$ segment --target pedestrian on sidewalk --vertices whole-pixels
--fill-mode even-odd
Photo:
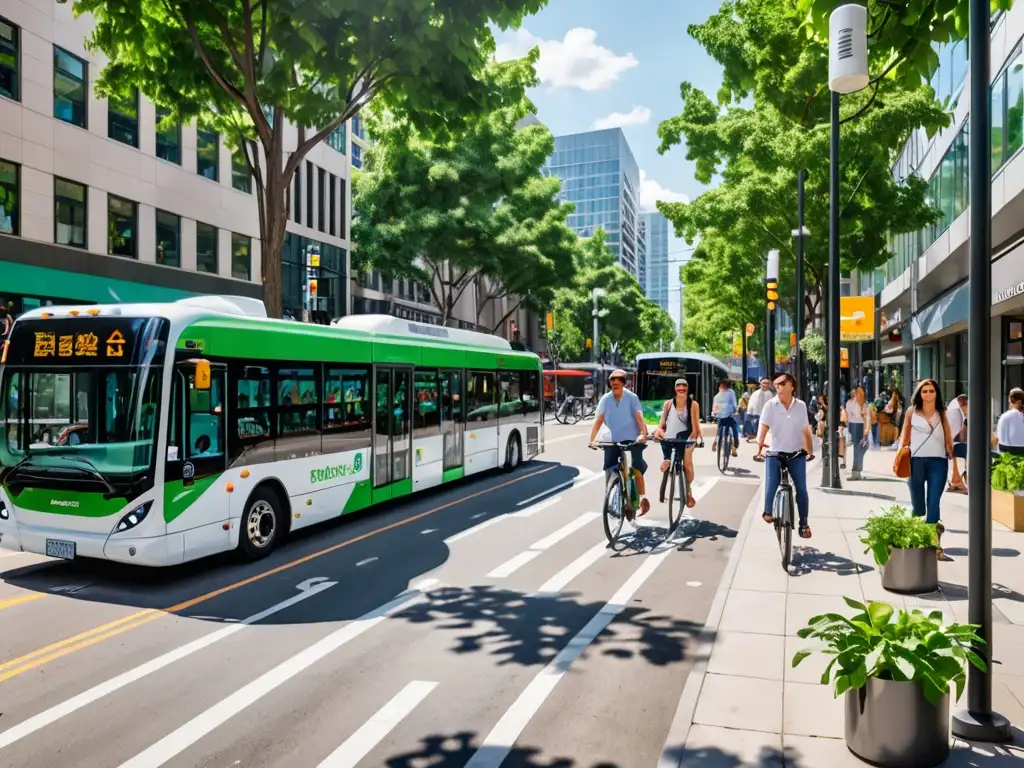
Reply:
[[[758,431],[760,416],[764,407],[773,396],[770,387],[771,382],[767,377],[760,379],[760,387],[749,396],[746,418],[748,425],[747,441],[752,443],[755,439]]]
[[[868,430],[870,426],[870,412],[864,387],[857,385],[851,398],[847,403],[845,407],[847,427],[853,450],[853,468],[848,480],[862,480],[864,454],[867,448]]]
[[[902,433],[904,410],[904,404],[902,392],[897,388],[893,386],[888,402],[883,410],[890,415],[892,425],[896,428],[898,433]],[[901,441],[898,439],[893,441],[893,448],[898,450]]]
[[[1001,415],[998,421],[996,430],[998,447],[1001,452],[1018,454],[1024,452],[1024,391],[1020,388],[1013,388],[1009,394],[1009,409]]]
[[[966,468],[967,460],[967,439],[966,432],[967,428],[968,398],[966,394],[961,394],[949,402],[946,411],[953,442],[953,457],[952,462],[954,479],[959,474],[960,482],[950,481],[946,491],[967,493],[967,471],[960,472],[958,460],[963,459]]]
[[[940,542],[944,528],[940,520],[940,500],[946,485],[949,462],[953,455],[952,437],[938,383],[933,379],[924,379],[918,383],[913,394],[911,405],[905,416],[898,449],[910,448],[910,476],[908,481],[914,516],[925,516],[927,523],[936,525],[936,531],[939,538],[938,556],[940,560],[945,558]],[[958,473],[954,468],[954,484],[960,481]]]

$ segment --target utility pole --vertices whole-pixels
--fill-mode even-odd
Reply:
[[[766,305],[767,309],[766,324],[766,375],[770,380],[774,380],[775,374],[775,312],[779,296],[778,291],[779,269],[779,250],[773,250],[768,253],[766,268]]]
[[[593,321],[593,331],[592,358],[594,363],[599,363],[599,318],[607,315],[607,310],[601,310],[599,307],[599,300],[606,295],[606,290],[595,286],[592,291],[593,311],[592,309]]]
[[[988,0],[970,0],[969,15],[970,98],[971,129],[969,137],[970,207],[970,262],[968,364],[968,383],[974,395],[968,427],[969,571],[968,594],[968,622],[979,626],[978,635],[985,642],[976,650],[988,668],[983,672],[968,664],[967,708],[954,714],[951,731],[959,738],[987,742],[1008,742],[1012,730],[1008,719],[992,710],[992,549],[990,437],[992,418],[988,334],[990,324],[991,286],[991,162],[989,142],[991,123],[989,96],[990,70],[990,8]]]
[[[805,225],[805,184],[806,172],[802,170],[798,172],[797,187],[798,227],[792,233],[796,240],[796,310],[795,314],[796,336],[795,375],[797,384],[796,388],[798,396],[806,400],[807,396],[803,354],[801,344],[804,337],[805,325],[805,288],[804,265],[804,238],[810,234]]]

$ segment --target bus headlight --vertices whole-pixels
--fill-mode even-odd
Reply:
[[[9,520],[10,514],[8,509],[3,501],[0,501],[0,520]]]
[[[153,504],[151,500],[127,513],[119,522],[116,527],[115,533],[123,532],[132,529],[142,522],[147,516]]]

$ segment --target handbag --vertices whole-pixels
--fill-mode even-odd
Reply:
[[[912,455],[909,446],[904,446],[898,450],[897,454],[894,460],[893,470],[895,475],[899,478],[904,479],[909,479],[911,472],[911,461]],[[922,443],[922,445],[928,441],[938,425],[931,427],[929,434]],[[913,414],[907,414],[911,419]],[[942,414],[941,419],[946,418]]]

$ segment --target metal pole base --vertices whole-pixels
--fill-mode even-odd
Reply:
[[[831,487],[831,478],[829,452],[829,442],[827,437],[822,440],[821,462],[822,466],[822,475],[820,487],[825,488]]]
[[[1005,743],[1011,741],[1011,726],[1008,719],[996,712],[982,713],[973,713],[966,709],[956,711],[952,719],[952,732],[955,737],[968,741],[992,743]]]

